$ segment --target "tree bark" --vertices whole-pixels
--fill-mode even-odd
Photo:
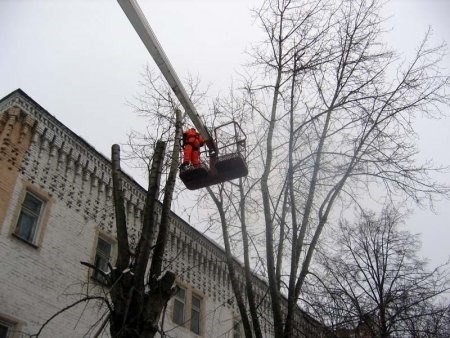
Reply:
[[[129,265],[130,255],[128,238],[126,217],[125,214],[123,191],[120,169],[120,149],[119,145],[115,144],[112,147],[112,156],[111,154],[112,163],[113,196],[115,214],[116,224],[116,228],[118,247],[117,266],[118,270],[122,271]]]
[[[253,338],[250,322],[247,314],[245,302],[240,287],[239,283],[237,279],[235,268],[235,262],[232,254],[231,249],[228,231],[228,225],[226,219],[225,212],[223,208],[223,203],[213,192],[210,187],[205,187],[216,205],[220,217],[223,237],[226,255],[228,269],[230,281],[240,314],[244,329],[244,333],[246,338]]]
[[[159,184],[161,173],[165,147],[165,142],[161,141],[157,141],[154,153],[149,177],[149,181],[145,206],[143,223],[141,235],[137,248],[136,253],[135,279],[136,281],[135,288],[142,294],[144,290],[144,284],[141,282],[145,279],[144,276],[149,260],[151,249],[151,239],[156,229],[155,214],[155,204],[159,190]]]
[[[258,314],[257,309],[255,297],[253,290],[253,278],[250,266],[248,237],[246,217],[245,196],[243,188],[243,181],[241,177],[239,180],[239,184],[240,202],[239,206],[241,227],[243,244],[244,256],[244,265],[246,285],[246,290],[247,298],[249,305],[251,318],[255,335],[255,338],[263,338]]]
[[[149,277],[156,276],[156,277],[160,275],[162,271],[162,265],[169,226],[169,221],[171,210],[171,206],[174,188],[178,171],[179,161],[180,142],[182,135],[182,118],[181,113],[178,109],[174,111],[176,115],[175,132],[175,141],[173,145],[171,157],[172,159],[168,177],[165,188],[162,208],[161,221],[153,255],[152,260]]]
[[[145,271],[148,264],[151,251],[151,242],[152,234],[156,231],[155,216],[155,204],[157,200],[165,148],[165,142],[158,141],[156,145],[149,177],[149,184],[146,199],[143,224],[141,235],[136,252],[136,263],[125,270],[124,259],[120,257],[121,263],[120,268],[111,272],[113,281],[111,289],[111,295],[113,306],[110,317],[110,332],[113,337],[136,338],[140,337],[147,338],[154,337],[158,330],[158,322],[162,311],[173,294],[173,285],[175,281],[175,274],[167,271],[160,279],[161,265],[158,274],[153,276],[149,285],[149,291],[145,293]],[[118,241],[128,238],[122,234],[126,229],[123,195],[120,185],[120,158],[118,146],[113,146],[113,174],[115,206],[119,221],[117,225],[118,237]],[[162,251],[161,257],[164,251],[164,237],[159,244]],[[127,246],[119,242],[122,252]],[[129,249],[125,252],[129,254]]]

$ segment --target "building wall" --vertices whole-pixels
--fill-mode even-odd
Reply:
[[[98,233],[114,238],[114,219],[109,161],[69,130],[23,93],[16,92],[1,102],[0,109],[3,118],[12,109],[25,119],[36,123],[32,125],[33,129],[21,150],[21,155],[16,157],[14,169],[1,162],[2,188],[0,211],[3,215],[0,227],[0,318],[11,318],[22,324],[19,329],[26,333],[35,333],[45,321],[58,311],[70,304],[87,288],[101,288],[90,280],[87,269],[81,265],[80,261],[93,262]],[[174,215],[171,222],[166,264],[179,275],[179,283],[192,293],[202,298],[202,337],[231,337],[233,321],[237,314],[225,264],[225,257],[221,249]],[[63,313],[50,323],[43,332],[43,336],[78,337],[86,333],[102,312],[98,310],[98,304],[94,303],[84,311],[83,304]],[[39,238],[33,246],[13,234],[26,190],[31,191],[45,200],[46,220],[42,221]],[[126,207],[129,224],[131,243],[137,243],[145,196],[145,191],[130,178],[125,178]],[[187,328],[179,327],[171,322],[173,305],[171,301],[166,314],[165,329],[173,337],[197,337],[189,331],[189,322]],[[4,149],[11,152],[11,147],[19,142],[15,140]]]
[[[0,200],[0,225],[4,218],[18,174],[21,163],[29,147],[34,129],[35,121],[28,115],[21,113],[20,109],[12,107],[0,113]]]
[[[58,311],[72,303],[84,293],[101,292],[101,286],[92,281],[87,270],[79,261],[93,262],[99,235],[114,241],[115,234],[112,198],[112,184],[109,161],[47,112],[19,89],[0,101],[0,179],[0,319],[18,322],[17,329],[27,334],[36,333],[44,322]],[[223,250],[174,214],[171,218],[165,265],[179,276],[178,283],[191,294],[201,298],[201,337],[233,337],[233,324],[238,317],[238,313],[229,281]],[[105,307],[92,301],[86,308],[81,304],[63,313],[48,324],[43,332],[42,337],[82,337],[105,313]],[[45,200],[45,214],[41,217],[40,232],[32,245],[13,235],[26,190]],[[135,246],[139,233],[145,197],[145,190],[129,177],[124,177],[124,185],[130,244]],[[255,289],[261,312],[266,320],[262,323],[268,338],[273,334],[266,286],[260,279],[255,279]],[[189,331],[189,322],[183,327],[172,324],[173,299],[166,310],[164,330],[172,337],[199,337]],[[189,318],[190,300],[188,296],[186,314]],[[238,271],[243,271],[237,262]],[[240,278],[243,286],[243,274]]]

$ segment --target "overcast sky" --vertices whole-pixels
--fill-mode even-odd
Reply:
[[[128,130],[142,127],[143,121],[136,117],[126,103],[139,89],[140,74],[146,63],[154,65],[143,45],[117,3],[112,0],[0,0],[0,98],[19,87],[64,124],[104,154],[108,155],[111,144],[125,142]],[[211,84],[210,97],[225,91],[245,61],[245,49],[259,38],[258,29],[252,20],[250,9],[258,4],[257,0],[199,1],[167,0],[140,0],[140,4],[180,78],[186,77],[188,73],[199,76],[203,84]],[[390,0],[385,9],[385,15],[390,17],[386,27],[392,28],[387,41],[406,56],[414,50],[429,25],[434,29],[433,42],[450,41],[450,0]],[[413,233],[421,232],[423,244],[422,254],[438,264],[450,256],[450,201],[444,201],[436,205],[437,216],[428,210],[416,210],[407,224]],[[421,159],[432,158],[439,163],[450,164],[450,119],[442,121],[419,121]],[[446,55],[445,66],[450,73],[450,57]],[[450,184],[450,173],[441,178]],[[143,182],[142,178],[136,177],[139,182]]]

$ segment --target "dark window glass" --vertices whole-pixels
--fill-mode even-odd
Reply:
[[[178,288],[178,290],[175,296],[174,301],[173,318],[173,322],[178,325],[183,325],[184,321],[184,315],[185,299],[186,293],[185,289],[181,288]]]
[[[6,322],[0,321],[0,338],[8,338],[12,337],[12,332],[14,325],[14,324]]]
[[[191,320],[191,331],[197,334],[200,334],[200,309],[201,299],[197,297],[193,296],[192,295]]]
[[[193,295],[192,302],[192,307],[197,309],[200,310],[200,301],[201,303],[200,299],[194,296]]]
[[[15,234],[19,237],[27,241],[32,243],[35,241],[35,237],[37,230],[38,225],[38,221],[40,216],[43,205],[43,201],[38,198],[31,193],[27,192],[25,198],[23,202],[18,221],[17,226],[15,230]]]
[[[23,203],[23,207],[27,208],[30,211],[36,214],[39,214],[41,209],[42,203],[42,201],[30,193],[28,192]]]
[[[8,336],[8,327],[1,324],[0,325],[0,338],[7,338]]]
[[[98,238],[96,252],[94,264],[97,268],[106,273],[108,272],[108,263],[110,262],[112,245],[107,241],[99,237]],[[93,278],[101,282],[106,282],[104,278],[100,272],[94,270]]]

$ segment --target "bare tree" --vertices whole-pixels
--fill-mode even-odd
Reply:
[[[350,333],[373,337],[412,336],[419,337],[428,334],[439,335],[443,320],[448,310],[447,306],[440,306],[437,301],[449,290],[448,266],[444,265],[428,271],[426,262],[418,257],[417,253],[420,246],[420,238],[400,228],[404,217],[393,207],[385,207],[379,216],[368,212],[360,214],[360,219],[353,224],[347,221],[341,221],[338,229],[334,232],[338,244],[321,252],[318,260],[324,273],[311,281],[311,293],[305,293],[305,297],[314,310],[327,322],[331,323],[337,331]]]
[[[431,302],[425,303],[415,311],[422,314],[427,313],[427,316],[408,316],[404,324],[405,329],[403,330],[410,336],[416,338],[431,338],[433,337],[444,338],[448,336],[450,331],[450,306],[447,300],[447,304],[442,302],[437,304]]]
[[[111,315],[110,328],[112,337],[152,337],[160,330],[159,325],[160,316],[174,292],[175,274],[170,271],[164,271],[168,267],[163,266],[165,247],[167,242],[172,200],[178,171],[180,146],[181,142],[183,116],[166,87],[157,79],[153,80],[151,72],[147,66],[145,75],[146,83],[150,86],[150,90],[146,90],[145,94],[150,96],[145,99],[141,98],[138,105],[133,106],[138,112],[156,122],[156,131],[148,134],[143,139],[154,147],[152,166],[149,172],[149,182],[141,234],[133,259],[128,255],[129,249],[126,237],[126,221],[124,217],[123,202],[123,192],[121,188],[120,176],[114,176],[114,201],[116,213],[116,222],[118,246],[118,255],[117,268],[112,271],[110,279],[111,289],[111,298],[115,312]],[[160,179],[164,171],[166,180],[163,190],[161,217],[159,223],[156,219],[155,203],[158,199],[160,192]],[[138,146],[136,142],[130,142],[135,154],[149,153],[148,145]],[[118,162],[113,149],[113,173],[118,172]],[[168,141],[172,149],[168,157],[164,157],[164,148]],[[127,279],[120,273],[129,269],[131,278]],[[156,241],[153,246],[153,240],[157,234]],[[120,275],[113,275],[117,271]]]
[[[53,316],[44,324],[35,336],[39,336],[45,326],[58,315],[81,303],[95,301],[107,309],[102,321],[95,324],[98,328],[95,336],[101,334],[108,323],[112,337],[152,337],[160,330],[159,323],[161,314],[175,291],[174,285],[176,276],[163,264],[169,226],[168,226],[179,163],[179,157],[183,115],[167,92],[158,91],[156,86],[159,82],[155,79],[152,90],[145,93],[153,100],[141,101],[135,108],[146,117],[155,121],[155,132],[143,139],[145,143],[138,144],[138,137],[130,144],[133,148],[127,152],[143,160],[144,153],[148,157],[145,161],[148,172],[148,185],[142,223],[139,237],[135,243],[128,238],[127,224],[122,179],[123,174],[120,167],[120,149],[117,144],[112,147],[112,166],[113,192],[118,252],[115,267],[110,266],[110,272],[106,274],[95,266],[87,262],[81,263],[95,271],[105,283],[103,293],[89,292],[75,302]],[[156,217],[156,205],[159,199],[162,199],[161,218]],[[171,151],[166,157],[165,150],[167,142],[171,147]],[[146,110],[143,105],[144,101],[150,109]],[[152,76],[148,68],[146,75]],[[161,190],[162,177],[165,182]]]
[[[255,271],[267,279],[275,338],[296,336],[298,304],[306,280],[311,273],[311,263],[324,228],[342,208],[374,195],[387,195],[391,200],[401,195],[422,204],[438,195],[447,194],[449,188],[431,180],[430,171],[442,169],[430,163],[421,164],[416,161],[413,122],[416,116],[439,117],[441,104],[448,105],[449,97],[445,94],[450,80],[438,66],[443,54],[442,46],[430,47],[428,33],[409,62],[401,61],[382,41],[382,19],[379,15],[381,4],[379,0],[332,1],[320,0],[267,0],[255,14],[267,38],[255,48],[241,95],[235,93],[232,102],[239,102],[238,107],[230,106],[229,115],[242,121],[253,121],[244,126],[252,138],[248,139],[250,175],[245,179],[212,187],[207,191],[218,213],[225,245],[229,274],[247,337],[261,337],[261,310],[254,294],[253,281]],[[156,144],[162,134],[171,136],[165,139],[175,148],[178,143],[173,128],[173,114],[163,111],[174,104],[169,92],[151,80],[152,90],[136,107],[142,112],[158,118],[157,134],[143,144]],[[232,277],[237,273],[232,253],[236,242],[242,243],[244,253],[245,293]],[[144,258],[136,257],[137,274],[144,270]],[[174,150],[167,161],[172,171],[176,155]],[[137,253],[147,255],[148,249],[139,244]],[[142,286],[136,284],[136,293],[142,295]],[[221,111],[214,109],[216,119],[221,118]],[[119,317],[128,318],[128,313],[121,311]],[[251,270],[252,263],[257,263],[258,271]]]
[[[175,274],[169,271],[163,271],[162,263],[167,235],[167,228],[170,206],[177,167],[176,162],[167,182],[163,205],[161,223],[157,224],[155,204],[158,196],[165,146],[165,142],[159,141],[156,146],[150,173],[141,234],[132,260],[130,249],[127,237],[127,233],[123,194],[121,183],[118,147],[113,147],[112,163],[113,169],[113,187],[118,248],[118,256],[116,268],[112,270],[108,279],[111,288],[110,293],[111,301],[113,305],[110,317],[110,329],[112,337],[152,337],[157,333],[160,316],[169,299],[174,293]],[[152,247],[152,237],[158,232],[156,244]],[[147,276],[146,271],[151,257],[150,271]],[[153,248],[153,255],[150,254]]]
[[[261,243],[266,247],[263,253],[256,245],[244,254],[245,268],[249,270],[252,255],[262,268],[258,271],[268,282],[275,337],[293,337],[298,302],[306,279],[311,271],[311,263],[324,228],[340,209],[374,196],[386,196],[391,199],[402,196],[424,204],[435,196],[448,193],[448,187],[432,180],[430,173],[441,168],[429,162],[423,164],[416,161],[415,133],[413,123],[415,117],[439,117],[441,105],[448,105],[449,97],[445,94],[450,80],[439,67],[444,46],[430,47],[428,31],[410,62],[403,61],[382,42],[382,18],[378,15],[382,4],[377,0],[343,1],[338,2],[279,0],[265,2],[256,14],[267,38],[254,52],[242,99],[246,105],[244,120],[252,120],[252,137],[248,142],[254,156],[249,160],[250,174],[245,180],[210,188],[210,194],[219,212],[225,242],[237,238],[228,231],[237,223],[241,225],[239,242],[246,246],[249,238],[253,243]],[[246,299],[239,303],[241,316],[249,316],[257,329],[258,312],[251,295],[251,278],[247,278]]]
[[[95,275],[99,276],[103,291],[99,293],[95,290],[88,290],[86,295],[59,311],[45,322],[34,336],[38,337],[47,324],[57,316],[79,304],[94,301],[106,307],[106,313],[94,326],[99,326],[94,336],[99,336],[108,324],[112,337],[153,337],[160,330],[159,323],[161,314],[175,291],[174,285],[176,276],[173,272],[165,270],[162,264],[165,249],[172,196],[178,167],[178,162],[172,163],[165,186],[164,197],[160,222],[156,216],[156,208],[160,187],[160,182],[166,143],[162,141],[158,141],[154,150],[152,164],[149,170],[149,180],[143,215],[142,225],[137,243],[133,246],[129,241],[125,208],[124,191],[122,181],[122,174],[120,166],[120,149],[118,145],[112,145],[111,167],[118,253],[115,267],[109,266],[110,270],[107,274],[98,267],[87,262],[80,263],[95,271]],[[177,135],[178,139],[181,134],[181,113],[177,110]],[[176,145],[172,151],[178,153]]]

